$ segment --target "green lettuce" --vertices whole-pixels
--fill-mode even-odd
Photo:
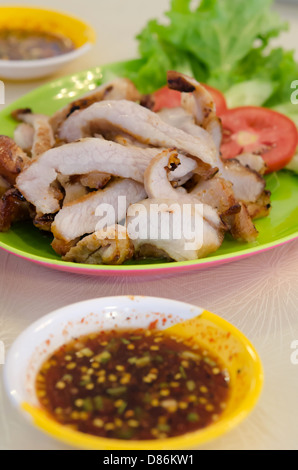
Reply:
[[[150,20],[137,36],[139,55],[143,62],[133,80],[142,92],[149,93],[166,84],[166,74],[169,68],[193,75],[196,79],[215,87],[224,92],[239,83],[260,80],[267,85],[265,90],[271,89],[271,95],[265,94],[262,105],[275,106],[289,100],[291,92],[290,82],[298,78],[298,67],[292,51],[285,51],[281,48],[270,48],[271,40],[277,37],[288,28],[288,24],[279,18],[278,14],[272,8],[272,0],[203,0],[195,7],[192,0],[171,0],[169,10],[165,14],[165,21]]]

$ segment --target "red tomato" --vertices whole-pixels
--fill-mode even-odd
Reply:
[[[153,111],[157,112],[163,108],[172,108],[177,107],[181,105],[181,94],[179,91],[173,90],[169,88],[166,85],[158,90],[153,94],[155,104],[153,110]]]
[[[153,110],[156,112],[163,108],[171,108],[180,106],[181,102],[181,93],[178,91],[170,89],[166,86],[165,86],[153,93],[154,97],[155,105]],[[212,96],[216,106],[217,114],[218,116],[227,110],[226,101],[224,95],[220,91],[205,84],[202,84],[209,92]]]
[[[298,144],[298,132],[295,124],[283,114],[264,108],[249,106],[229,109],[220,116],[223,124],[223,140],[221,148],[222,156],[227,159],[236,157],[242,153],[249,152],[261,155],[266,163],[268,167],[267,173],[277,171],[285,167],[294,155]]]

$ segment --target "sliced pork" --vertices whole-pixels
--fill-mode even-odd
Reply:
[[[65,106],[51,117],[50,123],[55,134],[65,119],[67,119],[71,114],[85,109],[96,102],[104,100],[114,100],[125,99],[134,101],[138,101],[140,98],[140,94],[133,83],[129,79],[123,78],[116,78],[116,79],[100,86]]]
[[[30,149],[31,157],[33,160],[39,157],[40,155],[53,147],[55,143],[55,140],[52,128],[49,122],[49,117],[45,115],[41,114],[37,114],[33,113],[31,109],[18,109],[13,112],[12,115],[16,120],[24,123],[28,126],[31,126],[33,130],[33,135],[32,144]],[[23,127],[23,132],[28,132],[25,127],[25,131]],[[24,148],[25,143],[22,141],[22,145]],[[28,137],[29,140],[29,134]]]
[[[11,186],[7,180],[0,175],[0,198]]]
[[[79,263],[91,264],[92,265],[97,264],[120,265],[133,257],[134,251],[133,244],[129,238],[125,227],[117,224],[95,232],[83,238],[64,255],[62,259],[65,261],[69,261]]]
[[[62,240],[69,241],[86,234],[90,234],[105,227],[119,222],[125,219],[127,209],[129,205],[137,202],[145,198],[146,194],[143,185],[132,180],[128,179],[116,179],[108,184],[103,190],[92,192],[81,198],[63,206],[63,207],[57,214],[52,225],[52,230],[54,237]]]
[[[194,116],[197,125],[203,127],[212,137],[212,138],[218,150],[220,146],[222,137],[222,128],[220,119],[216,114],[216,107],[211,95],[204,86],[203,86],[193,78],[181,73],[174,71],[169,71],[167,75],[167,80],[169,88],[182,92],[182,107],[190,114]]]
[[[32,208],[22,195],[18,190],[14,188],[10,188],[3,194],[0,200],[0,232],[4,232],[8,231],[13,223],[17,222],[31,219],[34,212]]]
[[[26,154],[11,138],[0,134],[0,174],[6,181],[12,185],[14,185],[17,177],[30,161],[29,157]]]
[[[212,210],[209,206],[194,202],[186,204],[185,201],[166,199],[147,199],[130,206],[127,213],[126,226],[129,238],[133,241],[136,256],[163,257],[176,261],[184,261],[197,259],[205,257],[214,252],[220,247],[223,241],[225,232],[225,228],[222,222],[214,210]]]
[[[31,150],[33,145],[34,137],[34,131],[33,127],[29,124],[22,122],[16,128],[14,132],[14,140],[17,145],[27,154],[31,154]]]
[[[174,150],[165,150],[153,158],[145,173],[144,182],[146,192],[150,198],[140,203],[130,206],[128,210],[127,224],[128,234],[133,241],[137,253],[142,256],[145,252],[152,257],[156,253],[161,254],[177,261],[200,258],[218,249],[222,242],[226,228],[215,209],[204,203],[195,195],[188,194],[186,190],[183,191],[173,188],[167,176],[180,164],[178,152]],[[187,233],[192,235],[193,240],[191,244]],[[133,216],[136,211],[137,217]]]
[[[50,150],[42,155],[25,170],[19,176],[16,184],[21,193],[36,207],[37,212],[44,214],[57,212],[60,208],[60,203],[57,197],[57,193],[56,188],[53,188],[53,184],[59,174],[70,176],[73,175],[87,175],[93,172],[99,172],[124,178],[129,178],[141,183],[143,183],[145,171],[152,158],[160,152],[160,150],[148,147],[147,149],[123,146],[103,139],[93,138],[87,138],[80,141],[61,146]],[[187,162],[185,172],[187,173],[196,166],[192,161],[189,165],[189,159],[181,155],[181,160]],[[179,167],[178,175],[181,176],[181,171]],[[174,171],[172,177],[175,178]]]
[[[216,148],[209,138],[200,138],[192,136],[181,130],[168,124],[164,121],[155,113],[145,108],[134,102],[125,100],[117,101],[103,101],[92,105],[78,114],[70,116],[63,124],[60,130],[59,137],[66,142],[72,142],[85,137],[91,136],[97,133],[103,134],[112,130],[117,130],[125,133],[139,141],[155,147],[172,148],[176,148],[179,152],[190,154],[200,159],[207,164],[213,166],[216,162]]]

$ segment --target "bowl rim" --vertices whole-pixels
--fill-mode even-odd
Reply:
[[[92,42],[86,42],[85,44],[79,47],[72,51],[53,57],[45,58],[41,59],[25,60],[8,60],[0,59],[0,67],[2,70],[7,69],[28,69],[38,67],[54,65],[75,59],[86,52],[92,48]]]
[[[98,450],[146,450],[183,449],[201,445],[220,437],[234,428],[250,414],[258,401],[263,388],[264,375],[262,362],[256,350],[248,338],[235,326],[223,318],[197,306],[181,301],[158,297],[134,295],[119,295],[114,296],[95,298],[73,303],[57,309],[41,317],[26,328],[15,340],[8,351],[3,372],[5,390],[13,407],[17,409],[29,423],[42,432],[63,443],[74,447]],[[120,302],[124,300],[136,300],[140,302],[157,302],[167,306],[173,305],[193,311],[193,317],[204,315],[215,325],[228,330],[246,348],[253,363],[255,381],[253,390],[247,395],[238,407],[226,417],[202,429],[175,437],[156,440],[123,440],[99,437],[73,430],[58,423],[46,413],[30,403],[18,401],[16,391],[13,387],[9,375],[9,368],[13,363],[18,344],[37,328],[40,328],[42,324],[49,325],[51,321],[59,315],[67,314],[73,308],[87,307],[95,303]],[[150,303],[147,308],[150,309]]]

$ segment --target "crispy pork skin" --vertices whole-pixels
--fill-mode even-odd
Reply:
[[[25,167],[30,161],[30,160],[23,150],[9,137],[0,134],[0,175],[7,181],[12,185],[14,185],[17,177]]]
[[[15,222],[26,220],[30,220],[34,212],[32,208],[28,202],[24,198],[17,189],[13,188],[9,188],[0,199],[0,232],[4,232],[8,231]]]

